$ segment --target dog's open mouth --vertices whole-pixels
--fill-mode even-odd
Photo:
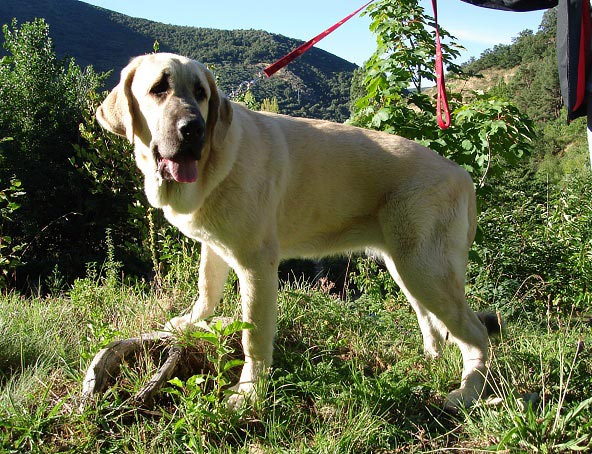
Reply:
[[[190,156],[180,156],[170,159],[157,155],[157,172],[163,180],[174,181],[180,183],[191,183],[197,180],[198,173],[197,168],[197,160]]]

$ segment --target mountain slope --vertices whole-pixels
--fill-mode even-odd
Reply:
[[[50,24],[50,32],[58,55],[73,57],[80,66],[92,65],[98,71],[115,70],[107,82],[107,89],[116,83],[119,71],[133,56],[151,52],[155,39],[160,43],[160,51],[169,51],[183,54],[206,63],[213,69],[222,89],[229,93],[243,81],[250,80],[265,67],[299,45],[301,41],[257,30],[221,30],[202,28],[173,26],[122,15],[75,0],[3,0],[0,4],[0,23],[5,24],[16,18],[20,24],[40,16]],[[257,99],[276,96],[282,113],[343,121],[349,116],[348,104],[350,82],[355,65],[322,50],[314,48],[272,78],[262,80],[252,90]]]

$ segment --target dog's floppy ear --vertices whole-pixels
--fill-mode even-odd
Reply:
[[[210,71],[206,69],[205,71],[211,93],[209,101],[206,125],[206,136],[210,145],[210,149],[219,149],[222,145],[229,127],[232,121],[233,113],[233,109],[231,103],[222,93],[218,91],[214,78]]]
[[[130,62],[121,72],[121,77],[119,83],[111,92],[99,107],[96,112],[96,118],[103,127],[109,131],[125,137],[133,144],[134,138],[133,115],[133,97],[131,91],[131,85],[135,75],[136,70],[140,63],[142,57],[137,57]]]

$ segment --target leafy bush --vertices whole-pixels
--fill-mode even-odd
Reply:
[[[592,278],[592,206],[590,202],[592,195],[592,181],[590,177],[574,179],[565,188],[556,188],[536,180],[530,171],[521,177],[517,175],[507,176],[497,190],[490,194],[491,201],[481,216],[480,222],[483,233],[483,241],[475,247],[483,261],[473,268],[474,279],[472,289],[475,297],[486,302],[486,306],[496,307],[509,317],[517,317],[523,314],[535,314],[556,317],[560,323],[567,315],[583,314],[590,310],[590,296],[589,283]]]
[[[73,145],[74,154],[69,159],[71,166],[88,185],[89,196],[83,209],[94,214],[96,228],[103,227],[101,235],[109,228],[119,258],[125,263],[125,270],[137,276],[144,274],[150,269],[150,228],[147,215],[151,214],[144,192],[142,176],[135,163],[133,147],[125,138],[113,135],[100,126],[95,118],[95,112],[107,93],[98,94],[92,90],[88,95],[86,105],[81,112],[82,120],[78,127],[82,141]],[[158,229],[163,223],[161,217],[156,219],[154,229]],[[86,261],[101,261],[104,257],[88,257]]]
[[[97,200],[90,197],[88,182],[79,176],[69,164],[68,159],[74,155],[72,144],[79,142],[78,124],[83,118],[82,113],[86,107],[89,93],[97,88],[103,79],[90,68],[83,71],[71,61],[58,60],[53,49],[48,26],[42,19],[18,27],[16,21],[3,27],[5,48],[8,54],[0,63],[0,137],[10,137],[14,140],[0,142],[0,180],[6,182],[13,178],[21,182],[26,192],[19,199],[20,208],[14,215],[11,223],[3,226],[3,236],[10,236],[14,244],[27,244],[22,251],[24,281],[30,275],[36,281],[39,275],[48,274],[57,263],[66,275],[84,268],[84,259],[100,253],[95,247],[94,226],[100,221],[89,208]]]
[[[351,272],[349,277],[351,281],[360,292],[380,300],[389,295],[394,296],[398,291],[398,287],[389,273],[382,264],[372,258],[358,257],[355,262],[355,271]]]
[[[104,233],[108,228],[118,257],[125,265],[123,270],[136,276],[150,277],[151,260],[155,273],[159,273],[160,259],[152,241],[164,224],[163,215],[151,212],[146,202],[140,173],[136,167],[131,146],[126,140],[106,133],[94,119],[95,110],[106,95],[97,92],[106,76],[95,74],[91,67],[83,71],[71,61],[57,59],[49,33],[49,26],[41,19],[18,27],[16,21],[4,27],[5,47],[9,54],[0,65],[0,137],[11,137],[0,142],[0,181],[12,180],[27,191],[2,191],[7,196],[12,193],[12,200],[2,209],[6,219],[2,224],[3,276],[17,265],[15,250],[20,247],[19,258],[22,265],[17,285],[23,287],[32,282],[45,282],[44,278],[57,269],[62,279],[70,283],[84,274],[87,263],[102,263],[106,258],[102,242]],[[16,212],[16,196],[20,207]],[[9,240],[15,249],[9,250]]]

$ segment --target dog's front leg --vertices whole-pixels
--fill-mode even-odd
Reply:
[[[199,321],[212,316],[217,305],[222,298],[225,283],[228,275],[229,267],[227,263],[209,246],[205,243],[202,243],[200,262],[198,287],[199,295],[189,314],[171,319],[165,326],[165,330],[183,330],[189,328]]]
[[[252,328],[243,331],[242,342],[245,357],[245,361],[238,384],[234,388],[235,393],[229,399],[229,406],[236,409],[241,406],[247,401],[259,398],[257,386],[264,377],[272,363],[273,345],[277,321],[277,301],[278,283],[277,272],[278,260],[276,255],[270,256],[269,250],[261,255],[254,263],[251,259],[248,267],[237,269],[241,291],[243,321],[252,324]]]

